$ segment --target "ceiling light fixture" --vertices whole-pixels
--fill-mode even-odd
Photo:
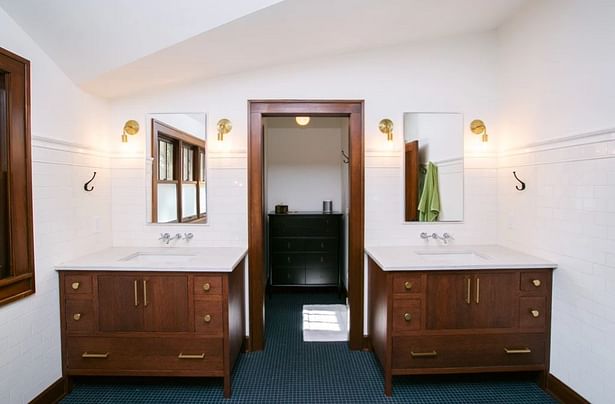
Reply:
[[[310,117],[308,116],[296,116],[295,119],[297,124],[301,126],[305,126],[309,124],[310,120]]]

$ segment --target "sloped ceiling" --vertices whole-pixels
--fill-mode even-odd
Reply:
[[[313,58],[432,38],[494,29],[513,14],[526,0],[224,0],[81,0],[0,0],[0,6],[19,23],[78,85],[97,95],[112,98],[162,86]]]

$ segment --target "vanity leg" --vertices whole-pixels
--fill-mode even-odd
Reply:
[[[227,398],[225,399],[231,398],[231,380],[230,376],[225,376],[224,379],[224,398]]]
[[[390,397],[392,396],[392,372],[390,371],[385,371],[384,374],[384,392],[385,396]]]

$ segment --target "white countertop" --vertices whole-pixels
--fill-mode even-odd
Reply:
[[[59,271],[70,270],[99,270],[122,271],[159,271],[182,272],[231,272],[235,267],[246,255],[247,247],[165,247],[160,248],[144,247],[113,247],[57,265],[55,269]]]
[[[388,271],[452,270],[507,269],[556,268],[556,264],[546,260],[501,246],[495,245],[444,245],[440,246],[375,246],[365,247],[366,254],[374,260],[382,270]]]

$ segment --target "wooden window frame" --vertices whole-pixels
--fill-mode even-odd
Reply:
[[[0,134],[4,133],[6,143],[7,167],[7,221],[5,231],[8,238],[9,276],[0,279],[0,306],[35,293],[35,275],[33,233],[31,147],[30,110],[30,65],[29,61],[0,47],[0,78],[6,91],[6,103],[0,100],[0,108],[6,111],[7,116],[5,129]]]
[[[206,141],[193,136],[156,119],[151,119],[152,147],[152,223],[158,223],[158,195],[157,191],[159,183],[171,183],[176,185],[177,215],[178,221],[163,223],[207,223],[207,212],[200,213],[201,200],[200,199],[200,186],[207,186],[206,178],[201,178],[200,161],[200,151],[206,159]],[[159,166],[158,149],[159,139],[174,143],[174,148],[173,155],[174,157],[173,180],[159,180]],[[182,184],[197,184],[196,199],[196,216],[183,217],[182,194]],[[193,176],[193,181],[188,181],[184,180],[183,164],[185,146],[194,149],[192,166]]]

